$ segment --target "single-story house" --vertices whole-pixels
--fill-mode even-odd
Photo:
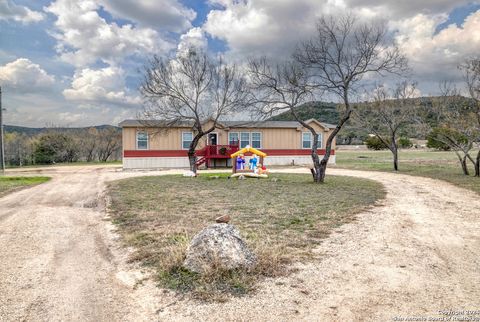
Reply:
[[[210,167],[231,165],[230,154],[248,145],[264,152],[268,155],[265,161],[265,165],[307,165],[312,163],[311,156],[312,134],[297,121],[267,121],[257,122],[223,121],[218,123],[216,129],[199,142],[197,150],[197,164]],[[122,128],[123,154],[123,168],[128,169],[144,169],[189,167],[187,152],[194,135],[191,128],[191,124],[187,122],[167,128],[164,121],[157,121],[125,120],[118,125]],[[324,149],[327,138],[336,126],[311,119],[305,122],[314,128],[321,137],[318,151],[320,156],[326,153]],[[335,163],[335,140],[332,147],[331,163]]]

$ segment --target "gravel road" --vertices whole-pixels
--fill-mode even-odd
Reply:
[[[340,227],[316,250],[317,258],[310,263],[298,265],[299,271],[289,277],[262,282],[254,295],[221,303],[204,304],[184,299],[158,289],[150,282],[137,283],[143,276],[138,269],[126,264],[126,251],[121,247],[110,223],[105,218],[104,193],[106,181],[132,176],[166,174],[174,171],[139,173],[121,171],[116,167],[61,167],[28,171],[54,177],[50,182],[8,195],[0,199],[0,321],[142,321],[189,320],[280,321],[299,320],[312,321],[391,320],[395,317],[437,316],[437,310],[480,310],[480,199],[477,194],[437,180],[385,173],[329,169],[330,174],[355,176],[380,181],[385,187],[388,195],[382,204],[358,215],[358,221]]]

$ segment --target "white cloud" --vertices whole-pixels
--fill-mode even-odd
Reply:
[[[343,12],[352,12],[365,19],[374,18],[386,19],[400,46],[410,60],[413,73],[412,78],[420,81],[419,86],[435,93],[438,81],[444,79],[459,79],[458,64],[469,55],[477,55],[480,47],[480,12],[472,13],[461,26],[452,25],[436,33],[438,25],[446,21],[451,10],[472,2],[465,0],[428,0],[415,2],[392,0],[328,0],[321,2],[317,0],[298,0],[294,1],[284,0],[273,1],[265,0],[209,0],[214,9],[209,13],[203,29],[211,35],[225,41],[228,49],[225,57],[239,61],[251,56],[267,55],[271,58],[288,58],[298,42],[309,38],[314,34],[316,19],[325,14],[337,14]]]
[[[28,59],[24,58],[20,58],[16,60],[0,67],[0,84],[14,91],[22,93],[28,93],[49,90],[54,85],[55,81],[54,77],[50,75],[37,64],[35,64]]]
[[[213,36],[225,41],[229,48],[229,54],[238,58],[251,55],[265,55],[273,57],[281,55],[288,56],[299,41],[310,37],[315,29],[315,21],[323,14],[334,13],[345,8],[342,1],[329,0],[321,3],[317,0],[298,0],[294,1],[284,0],[273,1],[265,0],[248,1],[222,0],[211,0],[213,4],[222,8],[211,10],[203,27],[206,32]]]
[[[161,38],[158,32],[150,28],[141,28],[128,24],[121,26],[115,23],[109,23],[98,14],[99,4],[92,0],[57,0],[44,9],[48,12],[58,16],[55,25],[59,31],[52,35],[58,40],[57,51],[62,60],[78,66],[85,66],[100,61],[110,64],[117,63],[132,55],[147,55],[153,53],[161,54],[173,48],[173,44]]]
[[[391,25],[398,30],[396,38],[400,47],[407,56],[414,72],[417,77],[432,81],[451,80],[459,77],[457,67],[463,60],[472,55],[478,55],[478,50],[480,47],[480,10],[468,16],[462,26],[457,26],[453,24],[435,34],[435,29],[439,22],[438,18],[428,16],[420,14],[408,19],[403,20]]]
[[[411,1],[385,0],[344,0],[345,5],[351,10],[357,11],[358,9],[368,8],[377,14],[392,19],[401,19],[418,14],[423,14],[434,15],[449,12],[454,8],[469,4],[473,0],[433,0]]]
[[[62,124],[77,123],[80,121],[84,120],[87,116],[85,113],[78,113],[66,112],[62,112],[58,114],[58,120],[62,122]]]
[[[44,15],[40,12],[34,11],[24,6],[16,5],[13,1],[9,0],[2,0],[0,3],[0,20],[12,20],[26,24],[38,22],[44,19]]]
[[[197,16],[195,11],[182,5],[179,1],[175,0],[125,0],[121,1],[115,0],[101,0],[102,5],[111,13],[116,17],[127,19],[131,21],[137,22],[142,25],[169,31],[178,32],[182,32],[192,27],[191,22]]]
[[[205,51],[207,50],[208,42],[204,32],[200,27],[196,27],[191,29],[180,37],[180,41],[177,48],[177,52],[181,54],[187,52],[191,48],[195,48],[200,49]]]
[[[209,0],[215,9],[211,10],[203,27],[206,32],[213,36],[225,41],[229,49],[229,54],[239,57],[247,55],[254,55],[265,54],[273,57],[279,55],[288,56],[299,41],[307,39],[314,33],[316,19],[322,15],[343,13],[349,11],[365,18],[378,18],[401,23],[415,16],[423,16],[434,21],[433,30],[441,22],[445,21],[452,9],[472,2],[467,0],[429,0],[413,2],[409,1],[387,0],[328,0],[324,1],[312,0],[279,0],[275,1],[265,0]],[[428,24],[427,28],[431,27],[430,21],[426,21]],[[419,24],[414,28],[422,28]]]
[[[140,97],[129,95],[124,81],[125,77],[123,69],[115,66],[111,66],[96,70],[87,68],[77,71],[75,74],[70,88],[63,91],[64,97],[69,100],[84,102],[86,101],[102,103],[110,103],[134,106],[138,106],[141,102]]]

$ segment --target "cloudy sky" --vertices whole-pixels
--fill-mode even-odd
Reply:
[[[191,45],[203,46],[213,53],[223,53],[227,59],[238,61],[257,54],[278,57],[288,56],[297,41],[311,35],[317,18],[323,14],[351,11],[366,17],[380,17],[387,20],[395,40],[409,58],[412,69],[411,78],[417,80],[423,95],[435,94],[439,80],[459,81],[458,63],[467,57],[480,54],[480,1],[446,0],[199,0],[0,0],[0,85],[3,91],[3,104],[6,109],[6,124],[42,127],[47,125],[77,126],[107,124],[116,124],[125,118],[134,117],[141,108],[142,101],[137,89],[141,80],[141,68],[148,57],[155,54],[168,56]]]

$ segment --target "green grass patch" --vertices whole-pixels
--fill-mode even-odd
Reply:
[[[399,155],[399,173],[426,177],[443,180],[467,189],[480,193],[480,178],[476,177],[463,175],[457,158],[454,152],[434,151],[400,150]],[[361,170],[367,170],[389,172],[394,172],[391,152],[387,151],[344,151],[340,150],[336,152],[336,167]],[[470,169],[473,174],[473,165],[470,164]],[[476,155],[475,151],[472,155]]]
[[[268,179],[228,179],[229,174],[207,173],[195,178],[187,178],[180,176],[139,177],[121,180],[110,184],[109,189],[113,222],[117,224],[126,244],[136,248],[130,260],[155,268],[159,286],[191,293],[195,298],[223,300],[226,294],[242,295],[253,289],[256,281],[262,277],[286,274],[292,261],[309,260],[313,255],[312,250],[334,229],[353,220],[358,212],[384,197],[385,193],[380,183],[364,179],[329,176],[324,184],[314,184],[310,175],[296,174],[274,174]],[[206,226],[214,222],[215,217],[228,213],[232,218],[231,223],[238,227],[248,244],[257,256],[258,264],[253,271],[218,271],[202,276],[186,271],[182,266],[187,247],[192,237]]]
[[[36,164],[20,166],[14,165],[7,165],[6,167],[7,169],[28,168],[44,168],[60,166],[80,166],[87,165],[85,166],[92,165],[121,165],[123,161],[119,160],[114,160],[110,161],[105,161],[107,162],[99,161],[93,161],[87,162],[87,161],[65,162],[50,164]]]
[[[11,192],[16,190],[45,182],[51,179],[43,176],[21,177],[16,177],[4,176],[0,178],[0,197],[5,195]]]

